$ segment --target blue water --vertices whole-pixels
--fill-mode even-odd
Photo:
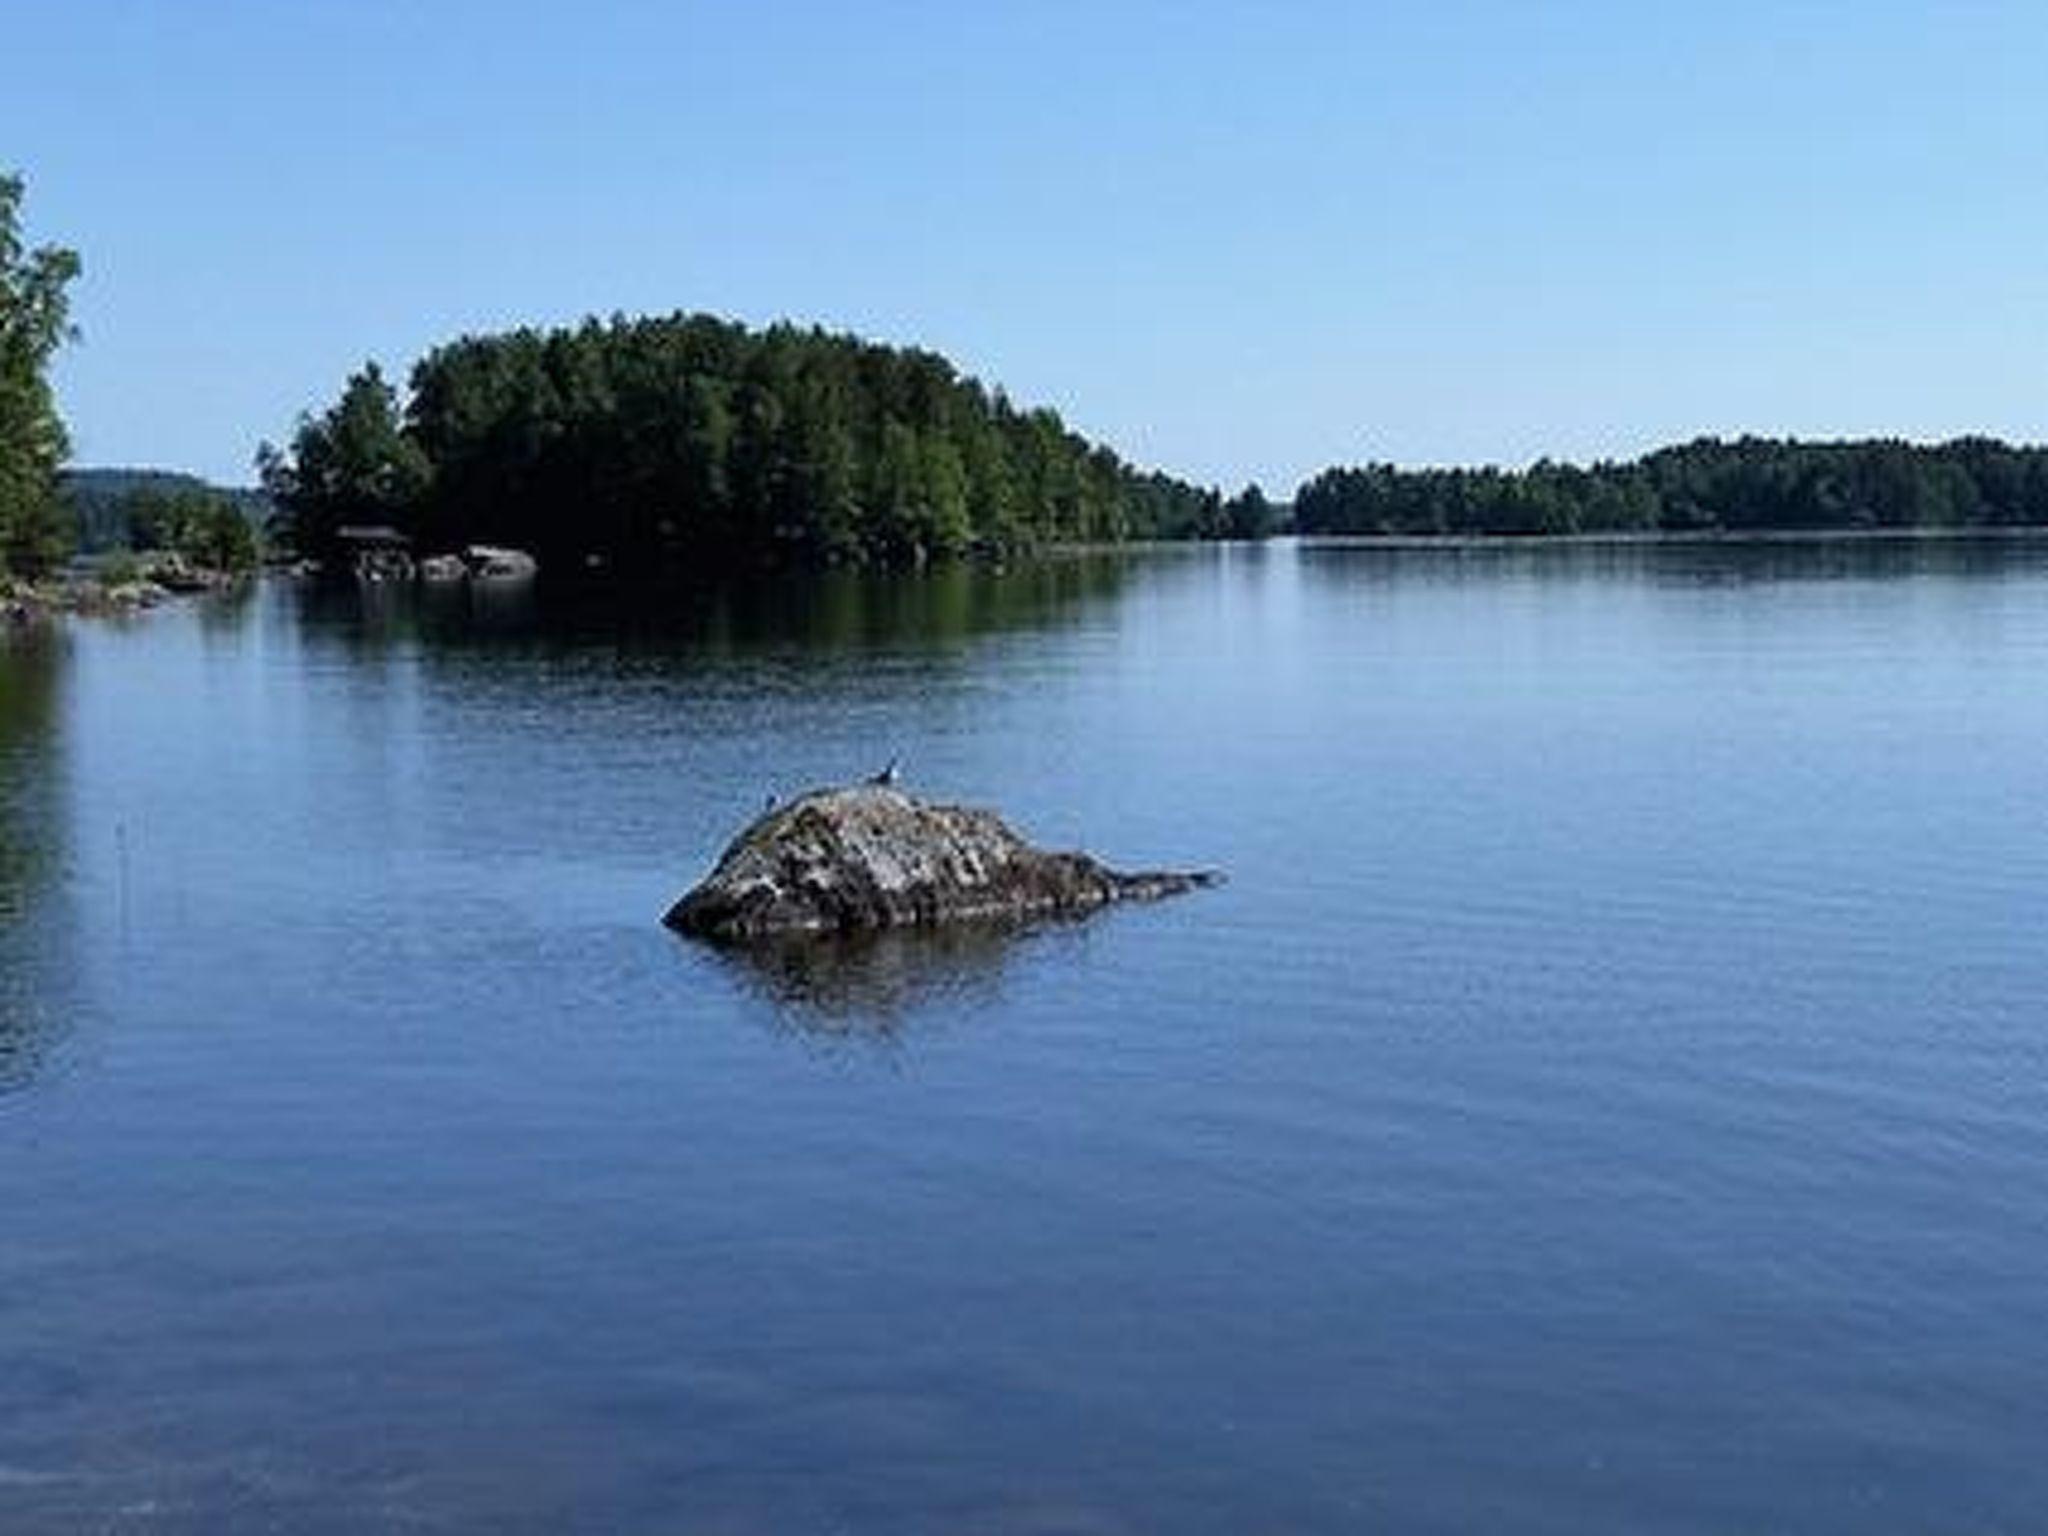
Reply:
[[[632,617],[563,596],[322,597],[293,588],[0,646],[0,1531],[979,1533],[2033,1531],[2048,1504],[2039,1415],[2048,1398],[2048,945],[2048,544],[2017,541],[1413,549],[1288,545],[1073,559],[1038,568],[682,595]],[[722,956],[670,936],[657,918],[768,794],[866,773],[900,750],[914,789],[1002,808],[1027,833],[1131,865],[1223,865],[1228,887],[1070,927],[769,964]]]

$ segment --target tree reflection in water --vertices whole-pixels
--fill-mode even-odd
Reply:
[[[46,899],[57,868],[61,828],[57,805],[59,777],[54,759],[57,700],[67,653],[61,632],[36,631],[0,638],[0,1095],[27,1085],[44,1059],[62,1016],[45,994],[36,957],[43,934]]]

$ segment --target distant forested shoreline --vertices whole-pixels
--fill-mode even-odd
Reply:
[[[709,315],[678,315],[465,337],[430,351],[412,367],[403,393],[370,364],[353,376],[330,409],[303,418],[288,446],[261,451],[261,476],[302,552],[321,559],[339,553],[345,528],[388,527],[425,550],[501,544],[533,551],[545,566],[602,567],[626,573],[787,563],[903,563],[978,552],[1008,553],[1057,544],[1266,533],[1272,510],[1254,488],[1226,503],[1219,492],[1138,468],[1068,428],[1050,408],[1021,409],[935,354],[787,324],[756,330]]]
[[[1052,409],[1019,407],[933,353],[785,323],[758,330],[705,314],[679,314],[465,337],[429,351],[410,370],[403,390],[366,365],[325,412],[302,417],[290,444],[260,453],[262,480],[300,551],[320,559],[340,554],[343,529],[391,529],[425,551],[488,543],[529,549],[547,566],[639,573],[800,563],[886,563],[1146,539],[1257,538],[1272,533],[1497,537],[2048,527],[2048,450],[1970,436],[1945,443],[1702,438],[1623,462],[1537,463],[1525,469],[1340,467],[1318,473],[1278,508],[1254,485],[1234,497],[1132,464],[1070,429]]]
[[[1822,443],[1747,437],[1734,440],[1703,438],[1628,461],[1579,466],[1542,461],[1526,469],[1403,469],[1384,464],[1326,470],[1301,486],[1294,499],[1294,528],[1301,534],[1525,536],[1613,533],[1667,534],[1992,529],[2048,526],[2048,450],[1973,437],[1928,446],[1887,439]]]
[[[303,415],[286,445],[258,450],[261,492],[223,490],[162,470],[63,470],[69,444],[47,369],[72,333],[67,290],[82,266],[65,246],[30,246],[21,228],[22,179],[0,174],[0,597],[25,583],[54,581],[81,550],[120,570],[125,555],[231,574],[265,559],[309,556],[342,572],[364,545],[428,554],[493,544],[532,552],[544,568],[635,576],[817,564],[909,564],[964,555],[1004,556],[1065,545],[1298,534],[1489,537],[2048,529],[2048,449],[1968,436],[1944,443],[1702,438],[1624,462],[1410,470],[1383,463],[1323,470],[1278,507],[1252,484],[1234,496],[1130,463],[1042,407],[1020,407],[935,353],[787,323],[757,329],[703,313],[587,321],[575,326],[465,336],[427,351],[397,385],[368,363],[326,409]]]

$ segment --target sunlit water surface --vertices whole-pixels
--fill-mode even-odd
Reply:
[[[2048,1511],[2048,944],[2048,544],[1868,543],[1475,549],[1227,548],[680,598],[630,621],[548,595],[318,597],[288,588],[0,647],[0,1530],[38,1532],[985,1533],[2027,1531]],[[1227,888],[1042,932],[762,965],[694,948],[656,920],[768,794],[866,773],[900,750],[915,789],[1003,808],[1029,834],[1132,864],[1222,865]]]

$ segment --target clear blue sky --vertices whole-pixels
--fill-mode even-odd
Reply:
[[[67,0],[9,9],[0,162],[28,175],[31,233],[77,246],[87,262],[75,307],[86,337],[58,372],[81,463],[157,463],[245,481],[251,452],[371,355],[400,372],[422,348],[459,332],[602,313],[705,309],[759,322],[784,316],[934,348],[1138,459],[1205,480],[1259,479],[1278,492],[1330,461],[1471,462],[1624,454],[1701,432],[2048,436],[2048,4],[2026,3],[1336,3],[523,4],[458,0],[135,4]]]

